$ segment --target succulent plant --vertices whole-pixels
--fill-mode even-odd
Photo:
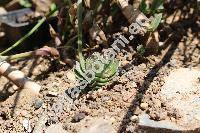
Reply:
[[[113,78],[116,73],[118,69],[118,62],[114,59],[109,59],[108,56],[101,55],[98,53],[93,53],[89,58],[85,59],[82,52],[82,44],[83,46],[82,37],[82,10],[83,12],[82,5],[82,0],[78,0],[77,4],[78,4],[77,12],[78,24],[78,49],[79,63],[77,63],[75,68],[74,71],[76,75],[77,78],[81,80],[85,80],[87,82],[87,86],[83,91],[95,90],[101,87],[107,83]],[[87,79],[89,78],[90,80]]]
[[[82,66],[86,66],[84,68],[80,66],[76,67],[74,70],[77,78],[83,80],[87,81],[88,82],[87,89],[89,89],[85,91],[93,90],[96,90],[105,85],[111,80],[112,80],[115,75],[116,75],[118,68],[118,61],[115,59],[110,60],[106,57],[103,55],[98,54],[100,53],[93,53],[90,57],[86,59],[84,65]],[[88,76],[91,80],[88,81]],[[89,72],[91,73],[88,73]]]
[[[164,6],[163,5],[164,1],[162,0],[153,0],[152,4],[151,5],[151,6],[146,4],[146,0],[142,0],[139,9],[140,7],[140,9],[144,14],[148,14],[153,15],[153,20],[152,18],[149,28],[148,26],[148,31],[152,32],[155,31],[161,22],[162,18],[162,11],[164,10]]]
[[[162,18],[162,13],[158,13],[160,14],[154,14],[154,17],[150,24],[150,26],[148,28],[149,31],[151,32],[155,31],[161,22]]]

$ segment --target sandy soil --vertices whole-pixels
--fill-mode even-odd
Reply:
[[[165,20],[168,26],[161,25],[159,32],[162,41],[168,41],[158,55],[150,55],[145,57],[138,56],[135,50],[131,50],[133,44],[130,44],[129,49],[130,58],[124,59],[122,54],[116,58],[121,61],[121,70],[119,74],[112,82],[98,90],[82,96],[74,102],[73,106],[69,106],[69,102],[63,102],[64,106],[64,111],[61,113],[56,113],[55,109],[52,108],[53,105],[63,93],[69,88],[74,86],[73,80],[74,78],[72,73],[70,73],[71,68],[54,63],[50,63],[50,61],[42,58],[26,61],[13,62],[12,64],[21,70],[38,83],[42,85],[41,96],[33,101],[23,101],[19,98],[21,91],[16,91],[16,87],[6,79],[0,76],[0,132],[11,133],[20,133],[25,132],[23,125],[23,120],[26,119],[30,120],[32,128],[34,127],[41,115],[46,115],[47,119],[44,126],[48,126],[55,123],[63,123],[63,128],[70,132],[78,132],[85,123],[85,119],[92,117],[104,118],[110,122],[116,131],[121,132],[130,132],[138,125],[130,118],[134,115],[137,115],[145,112],[149,114],[152,119],[159,120],[167,119],[170,116],[166,115],[171,111],[163,107],[165,103],[161,103],[158,95],[157,95],[164,83],[164,78],[173,70],[177,68],[184,67],[190,68],[191,67],[200,67],[200,47],[199,36],[200,22],[194,11],[188,12],[179,12],[182,7],[177,7],[177,9],[171,10],[171,13],[165,15]],[[174,120],[179,118],[175,115]]]

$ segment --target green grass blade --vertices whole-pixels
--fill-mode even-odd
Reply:
[[[53,10],[47,15],[48,16],[41,18],[43,19],[40,19],[36,25],[24,36],[15,43],[13,45],[2,52],[1,51],[0,56],[7,53],[8,52],[14,48],[18,46],[24,41],[38,29],[46,20],[46,18],[47,17],[51,16],[54,12],[58,10],[57,8]]]
[[[83,56],[82,49],[83,42],[82,41],[83,36],[82,33],[82,15],[83,11],[82,0],[78,0],[77,4],[78,4],[77,12],[78,22],[78,54],[80,62],[81,67],[84,71],[85,67],[85,60]]]

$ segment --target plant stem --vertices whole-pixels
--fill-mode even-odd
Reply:
[[[28,33],[15,43],[10,47],[4,51],[0,53],[0,55],[2,55],[8,52],[20,44],[25,40],[31,35],[45,22],[46,18],[45,17],[40,20],[38,22]]]
[[[38,21],[38,23],[24,36],[16,42],[10,47],[5,50],[4,51],[0,53],[0,56],[8,52],[14,48],[18,46],[24,41],[31,35],[45,22],[46,18],[47,17],[51,16],[54,12],[58,10],[58,8],[55,9],[51,11],[51,12],[46,15],[46,17],[44,17]]]
[[[7,61],[19,59],[31,57],[34,55],[34,52],[32,51],[28,52],[12,55],[10,56],[0,56],[0,60],[2,61],[7,60]]]
[[[82,15],[83,9],[82,4],[82,0],[78,0],[77,5],[78,5],[77,10],[78,24],[78,53],[80,64],[82,69],[85,69],[85,62],[82,51],[82,42],[83,44],[82,39]]]

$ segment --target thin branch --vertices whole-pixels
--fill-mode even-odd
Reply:
[[[32,91],[34,94],[38,95],[41,88],[41,86],[27,78],[24,73],[11,66],[10,64],[5,61],[1,62],[0,63],[0,75],[2,75],[11,81],[17,86],[20,88],[24,89],[28,89]]]

